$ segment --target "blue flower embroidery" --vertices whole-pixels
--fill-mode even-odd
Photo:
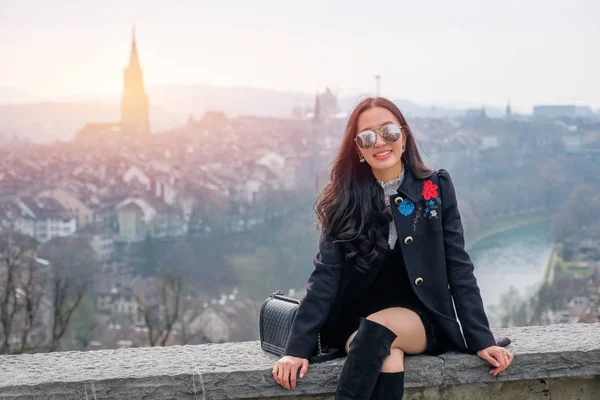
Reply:
[[[429,212],[429,208],[426,208],[425,211],[427,214]]]
[[[434,201],[432,200],[430,200],[429,203],[429,205],[434,205]]]
[[[411,214],[414,210],[415,208],[415,204],[409,199],[407,199],[402,202],[398,208],[399,211],[402,215],[407,216]]]

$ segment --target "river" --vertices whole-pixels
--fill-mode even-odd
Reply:
[[[517,289],[522,297],[529,297],[537,286],[542,283],[546,267],[553,246],[553,242],[549,235],[549,222],[542,222],[502,232],[489,237],[474,244],[468,251],[473,261],[475,268],[475,274],[479,285],[486,310],[499,303],[502,295],[508,291],[511,285]]]

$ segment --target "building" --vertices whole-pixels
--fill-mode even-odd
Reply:
[[[480,108],[474,108],[465,110],[464,118],[477,119],[484,119],[488,117],[484,106]]]
[[[15,204],[20,208],[20,216],[15,220],[14,229],[22,233],[30,236],[36,239],[39,243],[43,243],[55,237],[65,237],[73,235],[77,228],[77,220],[57,201],[53,197],[36,196],[34,197],[22,197],[15,200]]]
[[[319,104],[321,109],[320,112],[321,116],[330,117],[336,115],[338,111],[337,96],[331,91],[329,87],[327,87],[325,92],[320,96],[320,100]]]
[[[76,217],[78,230],[79,229],[94,221],[94,215],[93,210],[74,194],[67,190],[61,188],[58,188],[44,193],[53,198],[63,207]]]
[[[578,118],[597,119],[597,114],[588,106],[566,105],[535,105],[533,112],[533,117],[538,118],[547,118],[551,119],[562,118]]]
[[[153,237],[179,236],[184,235],[187,231],[182,211],[178,208],[169,205],[157,198],[151,196],[129,197],[116,206],[118,216],[119,230],[119,235],[118,240],[126,242],[142,242],[149,232]]]
[[[220,299],[213,298],[210,302],[206,301],[202,304],[186,307],[182,319],[189,334],[196,335],[212,343],[235,342],[257,339],[259,327],[258,325],[261,302],[253,300],[241,294],[234,288],[231,294],[221,294]]]
[[[316,94],[315,101],[314,111],[312,117],[315,121],[319,121],[336,116],[338,112],[337,97],[331,90],[328,86],[323,94]]]
[[[96,254],[99,260],[105,262],[111,260],[114,253],[114,239],[116,235],[113,231],[104,226],[105,225],[101,222],[88,223],[84,228],[78,230],[76,234],[81,237],[88,239],[90,246]]]
[[[138,56],[134,27],[129,64],[124,70],[124,84],[121,105],[121,124],[123,129],[127,131],[132,135],[138,137],[146,137],[150,135],[149,112],[149,104],[148,97],[145,91],[143,79],[143,75]]]
[[[563,117],[574,118],[576,117],[576,109],[575,105],[535,105],[533,112],[533,117],[538,118],[559,118]]]
[[[95,290],[96,312],[114,317],[129,317],[132,324],[136,326],[145,326],[144,314],[140,312],[138,303],[134,293],[131,287],[116,283],[106,288],[107,282],[99,282]]]
[[[75,137],[75,141],[79,142],[102,141],[102,143],[106,143],[107,139],[114,141],[120,139],[122,135],[121,123],[108,122],[110,123],[86,123],[82,129],[78,131]]]
[[[114,141],[124,137],[129,137],[142,139],[150,136],[151,132],[149,118],[149,99],[144,87],[143,74],[138,56],[137,45],[134,28],[128,65],[124,69],[124,75],[123,90],[121,102],[121,118],[120,122],[87,123],[75,136],[75,141],[80,142]]]

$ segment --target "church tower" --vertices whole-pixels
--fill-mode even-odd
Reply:
[[[124,70],[124,85],[121,104],[121,125],[124,133],[139,137],[146,137],[150,135],[149,116],[149,104],[148,97],[144,90],[143,76],[138,57],[134,26],[129,64]]]
[[[320,97],[318,91],[315,98],[314,114],[313,119],[316,122],[321,121],[322,113],[320,101]]]
[[[510,102],[507,102],[507,104],[505,114],[505,118],[507,119],[511,119],[512,115],[512,111],[511,109]]]

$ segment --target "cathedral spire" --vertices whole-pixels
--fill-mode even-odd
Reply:
[[[136,41],[135,34],[135,25],[134,23],[132,30],[132,42],[130,55],[129,64],[130,67],[139,67],[139,61],[138,57]]]
[[[143,73],[138,57],[135,27],[134,25],[132,31],[132,39],[129,63],[124,70],[124,80],[123,93],[121,103],[121,124],[123,129],[129,134],[141,137],[150,135],[149,114],[149,106],[148,97],[145,91],[143,79]]]

